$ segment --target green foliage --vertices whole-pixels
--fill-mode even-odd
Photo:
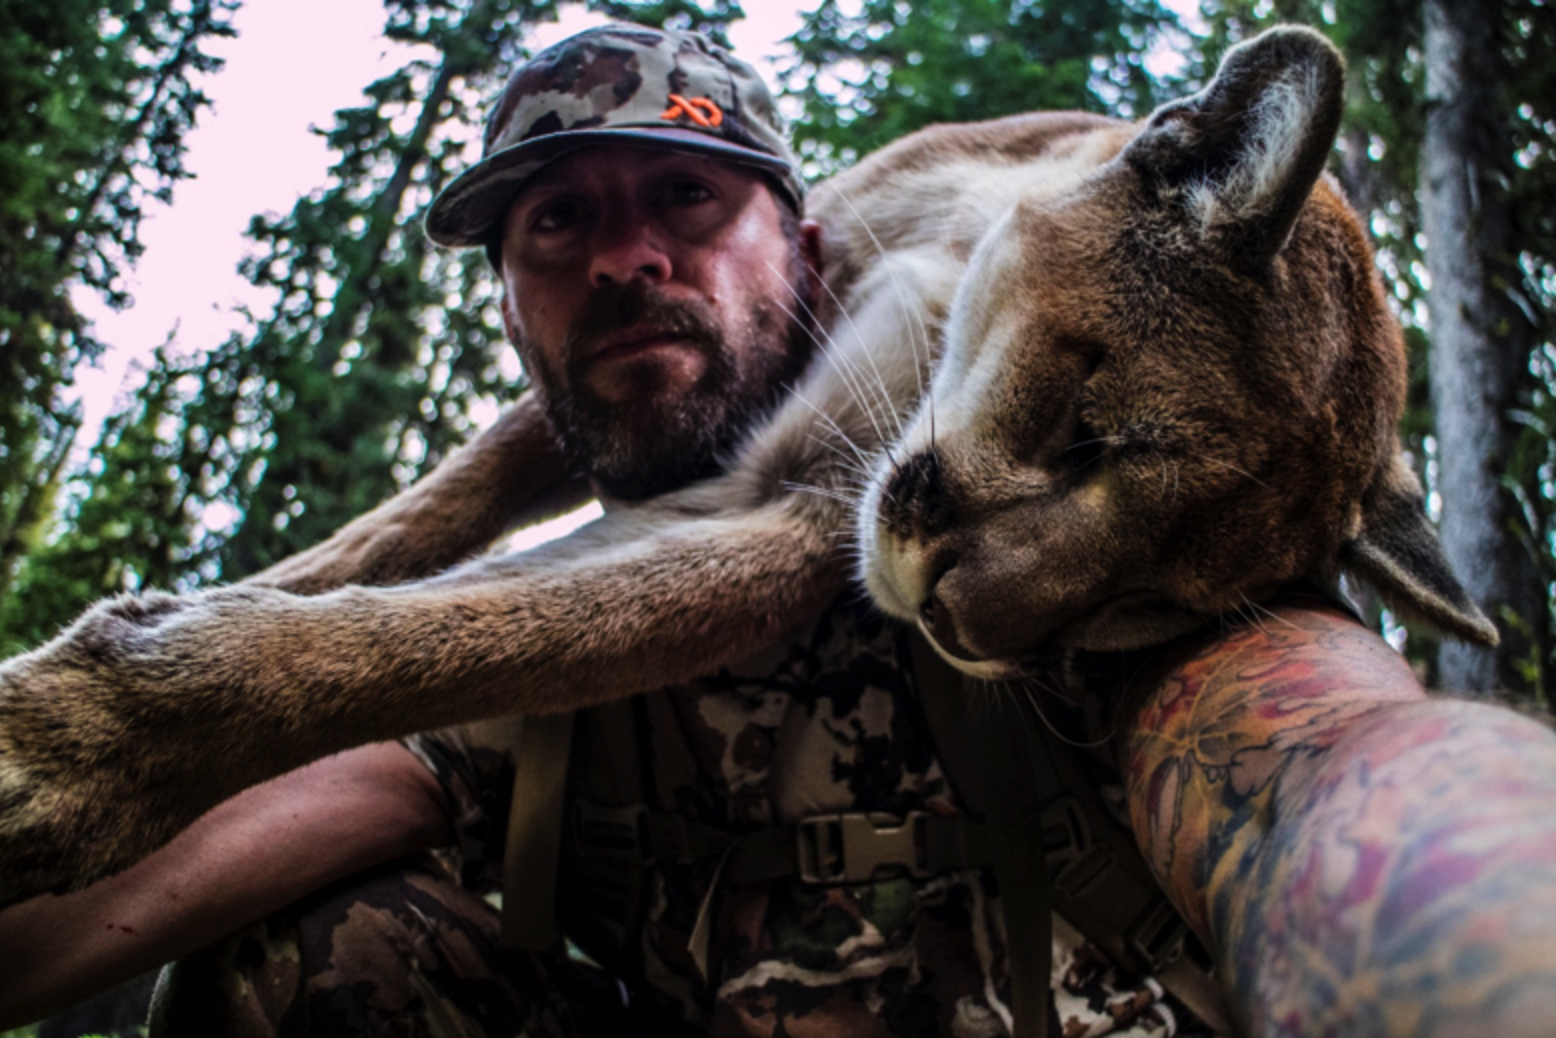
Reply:
[[[202,394],[189,405],[187,424],[202,431],[198,442],[220,445],[208,494],[242,519],[217,552],[217,573],[227,580],[250,574],[313,542],[417,477],[471,432],[473,407],[514,390],[499,361],[504,342],[494,303],[495,283],[480,254],[442,252],[429,245],[420,231],[421,214],[436,192],[469,161],[467,142],[478,138],[481,110],[500,82],[497,76],[519,58],[528,26],[555,13],[550,0],[420,4],[391,0],[386,36],[430,48],[435,60],[414,60],[365,88],[363,105],[340,111],[324,137],[338,157],[327,186],[304,198],[285,217],[255,217],[248,231],[258,247],[242,271],[255,284],[276,292],[277,311],[245,338],[235,339],[210,353],[201,374]]]
[[[88,602],[107,595],[149,587],[174,587],[194,562],[187,505],[199,476],[178,463],[191,452],[169,436],[177,431],[178,383],[191,375],[160,350],[131,404],[105,422],[90,463],[89,481],[73,486],[62,521],[73,532],[38,548],[23,560],[11,594],[0,600],[0,657],[50,637]]]
[[[811,177],[824,176],[906,133],[935,122],[972,121],[1039,109],[1078,109],[1132,117],[1152,110],[1162,87],[1145,67],[1144,57],[1157,43],[1187,40],[1175,16],[1155,0],[930,0],[908,4],[905,0],[864,0],[854,15],[836,0],[823,0],[792,39],[800,60],[786,72],[788,91],[803,107],[795,126],[796,145]]]
[[[1513,177],[1507,201],[1514,215],[1522,283],[1499,286],[1537,326],[1537,344],[1529,359],[1528,409],[1512,416],[1525,427],[1506,466],[1505,486],[1519,500],[1524,522],[1515,533],[1530,565],[1536,566],[1546,590],[1547,616],[1524,619],[1542,631],[1546,653],[1556,641],[1556,617],[1551,616],[1552,588],[1556,586],[1556,203],[1556,69],[1549,60],[1556,43],[1556,11],[1547,0],[1512,0],[1507,24],[1507,93],[1502,110],[1511,114],[1513,145]],[[1544,660],[1532,661],[1523,668],[1549,681],[1553,660],[1547,655]],[[1556,706],[1556,695],[1549,686],[1542,689],[1545,706]]]
[[[219,67],[201,48],[212,37],[230,35],[230,0],[0,0],[0,163],[0,595],[4,595],[20,562],[50,527],[63,469],[80,416],[59,397],[77,365],[102,349],[73,303],[72,289],[97,291],[111,306],[127,303],[120,276],[141,250],[138,228],[147,196],[167,200],[182,168],[182,138],[207,100],[193,84],[192,75]]]
[[[730,44],[726,31],[730,23],[744,17],[744,12],[738,0],[713,0],[709,3],[699,3],[694,0],[589,0],[589,8],[613,20],[703,32],[727,48]]]
[[[0,592],[14,575],[13,593],[0,608],[0,653],[36,641],[103,592],[242,577],[314,541],[427,470],[516,386],[494,305],[496,287],[481,255],[429,249],[418,228],[435,192],[472,159],[482,112],[535,24],[555,17],[559,0],[385,0],[387,38],[422,45],[404,66],[376,82],[323,133],[337,157],[328,182],[282,216],[255,217],[246,277],[275,294],[275,313],[193,361],[159,353],[135,397],[109,422],[85,470],[68,467],[75,415],[56,404],[73,368],[99,348],[69,302],[72,283],[123,303],[120,273],[138,250],[134,231],[147,193],[163,197],[182,172],[177,143],[203,101],[189,74],[212,67],[199,42],[224,32],[233,0],[0,1],[0,20],[16,28],[0,46],[0,366]],[[1421,0],[1202,0],[1204,35],[1194,38],[1158,0],[820,0],[792,41],[797,57],[784,76],[799,149],[816,177],[929,122],[983,119],[1038,108],[1082,109],[1134,118],[1203,81],[1228,46],[1278,21],[1304,21],[1328,33],[1349,55],[1348,106],[1334,168],[1367,223],[1411,348],[1413,380],[1404,438],[1430,482],[1436,447],[1424,371],[1428,344],[1416,169],[1424,125]],[[1524,440],[1507,464],[1507,485],[1523,504],[1522,545],[1549,582],[1556,578],[1556,392],[1550,315],[1556,295],[1556,83],[1546,55],[1556,46],[1556,13],[1548,0],[1509,0],[1505,73],[1517,153],[1511,198],[1519,217],[1522,284],[1505,286],[1542,327],[1541,346],[1531,354]],[[594,0],[589,6],[614,18],[722,32],[742,11],[736,0]],[[1145,58],[1168,48],[1188,59],[1179,79],[1154,75]],[[1428,639],[1412,633],[1411,651],[1424,661]]]

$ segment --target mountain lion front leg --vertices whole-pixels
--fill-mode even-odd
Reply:
[[[822,608],[843,587],[845,566],[834,535],[844,522],[829,498],[790,493],[748,509],[696,516],[674,503],[610,515],[535,555],[478,561],[430,581],[386,589],[349,587],[311,597],[253,585],[188,596],[150,595],[102,603],[49,645],[0,666],[0,904],[83,886],[137,861],[216,803],[251,785],[349,746],[496,715],[572,708],[685,680],[742,657]]]
[[[489,428],[413,486],[348,525],[317,546],[277,563],[244,583],[275,587],[302,594],[315,594],[349,584],[387,585],[428,576],[478,555],[507,530],[550,518],[586,502],[591,492],[586,479],[570,470],[536,393],[528,391]]]

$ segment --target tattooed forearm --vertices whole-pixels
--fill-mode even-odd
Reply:
[[[1343,1035],[1550,1034],[1556,1017],[1556,736],[1542,726],[1496,707],[1426,698],[1406,665],[1378,639],[1343,617],[1320,609],[1285,609],[1270,623],[1233,633],[1177,668],[1140,701],[1126,746],[1133,823],[1160,879],[1216,953],[1248,1033],[1260,1035]]]

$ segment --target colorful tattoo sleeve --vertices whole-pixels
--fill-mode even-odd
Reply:
[[[1499,707],[1427,697],[1404,661],[1357,623],[1325,608],[1286,608],[1271,612],[1261,623],[1229,632],[1138,696],[1124,746],[1133,825],[1160,881],[1215,952],[1241,1022],[1251,1035],[1556,1035],[1556,736],[1544,726]]]

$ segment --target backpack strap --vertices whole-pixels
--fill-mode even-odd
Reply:
[[[1041,828],[1031,824],[1055,790],[1038,788],[1039,783],[1019,776],[1042,777],[1033,753],[1037,746],[1026,729],[1026,718],[1011,709],[1011,699],[966,688],[962,675],[941,658],[917,631],[908,636],[915,686],[941,763],[964,806],[985,817],[1004,914],[1014,1038],[1047,1038],[1051,1008],[1052,944],[1052,904],[1048,865]]]
[[[1045,827],[1032,824],[1047,799],[1039,783],[1025,777],[1042,775],[1040,748],[1027,729],[1027,718],[1003,697],[976,713],[973,730],[980,734],[987,751],[984,755],[984,788],[993,791],[986,817],[1004,914],[1011,994],[1012,1038],[1047,1038],[1052,1012],[1052,914],[1055,908],[1053,882],[1045,848]]]
[[[516,735],[512,744],[516,768],[502,866],[502,941],[505,946],[524,951],[555,950],[562,941],[557,892],[564,841],[587,837],[592,844],[608,849],[635,849],[646,812],[644,757],[639,740],[640,697],[629,697],[573,712],[513,719]],[[642,869],[623,864],[623,855],[608,853],[573,863],[587,872],[592,893],[613,903],[621,928],[608,936],[620,948],[641,904]],[[573,769],[574,758],[582,759],[586,767]]]
[[[526,951],[550,951],[560,945],[562,937],[556,914],[557,875],[566,815],[566,789],[575,715],[571,712],[511,719],[515,776],[502,865],[502,916],[501,941],[505,946]]]
[[[1048,1029],[1052,987],[1051,912],[1056,911],[1114,961],[1142,976],[1151,976],[1205,1022],[1223,1034],[1233,1034],[1221,987],[1211,974],[1210,958],[1157,885],[1131,831],[1103,803],[1099,782],[1078,750],[1052,733],[1021,689],[972,687],[915,632],[909,637],[915,682],[937,752],[963,803],[985,815],[1004,907],[1016,1038],[1041,1038]]]

